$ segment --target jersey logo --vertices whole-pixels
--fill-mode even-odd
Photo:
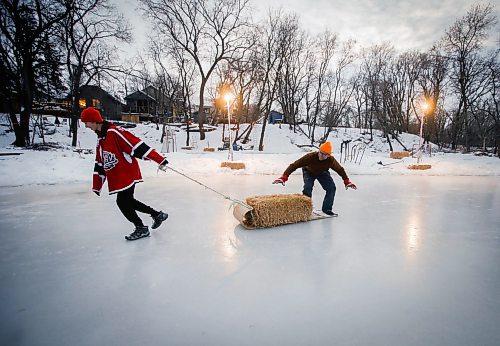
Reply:
[[[103,151],[103,164],[104,170],[110,170],[114,168],[118,163],[118,161],[114,153],[106,151]]]

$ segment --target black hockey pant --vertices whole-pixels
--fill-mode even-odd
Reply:
[[[134,196],[135,184],[133,186],[125,190],[118,192],[117,195],[116,202],[120,210],[126,218],[128,220],[136,226],[144,226],[142,221],[140,217],[138,216],[137,211],[148,214],[152,216],[157,216],[158,212],[149,206],[135,199]]]

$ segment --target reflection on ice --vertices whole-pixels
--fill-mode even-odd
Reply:
[[[235,237],[234,234],[232,235],[228,233],[226,235],[227,237],[223,240],[221,244],[222,246],[222,251],[224,255],[224,260],[227,262],[231,262],[235,260],[235,258],[234,258],[238,251],[238,241]]]
[[[418,251],[420,246],[421,228],[421,211],[419,208],[415,208],[410,215],[408,222],[407,220],[406,237],[407,251],[409,255],[414,255]]]
[[[419,229],[417,225],[410,223],[408,228],[407,235],[407,241],[409,255],[414,253],[418,250],[419,242]]]
[[[421,241],[423,229],[425,213],[427,212],[427,202],[426,197],[422,195],[422,191],[415,190],[418,191],[414,194],[409,202],[408,215],[405,226],[407,254],[411,256],[414,256],[421,246]],[[423,190],[423,191],[427,191],[427,184],[424,185],[418,188]]]
[[[238,251],[238,241],[235,236],[233,230],[237,222],[233,217],[232,210],[222,209],[217,215],[215,219],[218,220],[217,231],[218,232],[217,239],[217,244],[218,252],[221,254],[223,262],[229,264],[234,264],[228,269],[234,270],[236,266],[236,263],[233,263],[237,260],[236,256]]]

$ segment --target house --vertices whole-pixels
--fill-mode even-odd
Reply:
[[[120,120],[121,118],[123,104],[116,98],[98,86],[91,85],[80,86],[79,106],[80,110],[88,107],[92,107],[99,109],[104,118],[111,120]],[[62,102],[71,110],[71,102],[72,96],[71,94]]]
[[[142,90],[138,90],[131,94],[128,95],[123,99],[127,102],[124,110],[124,117],[129,121],[137,122],[142,121],[155,121],[162,122],[167,112],[170,102],[167,96],[153,86],[149,86]]]
[[[214,117],[215,111],[215,107],[211,105],[204,105],[203,108],[203,116],[205,120],[205,124],[211,124]],[[198,117],[199,110],[199,106],[195,106],[195,111],[191,113],[191,118],[194,123],[198,122],[199,115]]]
[[[271,110],[270,114],[269,112],[268,123],[270,124],[283,123],[284,121],[284,116],[283,114],[273,110]]]

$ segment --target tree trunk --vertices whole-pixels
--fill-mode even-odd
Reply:
[[[30,144],[29,131],[29,122],[31,114],[33,98],[34,78],[32,67],[32,61],[30,57],[24,57],[23,74],[23,82],[21,94],[21,103],[20,122],[17,124],[19,125],[17,130],[14,122],[14,128],[16,139],[13,145],[24,147]]]
[[[198,120],[200,135],[200,140],[205,140],[204,123],[205,122],[204,115],[204,92],[206,81],[207,80],[202,80],[200,88],[200,99],[198,113]]]
[[[263,151],[264,147],[264,143],[263,145],[265,130],[268,118],[268,115],[265,115],[263,119],[262,127],[261,132],[260,140],[259,142],[259,146],[258,150],[261,151]]]
[[[78,141],[78,131],[79,109],[79,89],[80,88],[76,87],[72,91],[72,111],[71,118],[70,131],[72,138],[72,146],[76,148]],[[79,82],[74,84],[79,85]]]
[[[25,138],[24,138],[20,123],[19,122],[15,113],[11,112],[13,113],[8,114],[10,115],[10,119],[12,124],[15,136],[15,140],[12,144],[12,145],[20,147],[22,147],[26,146]]]

